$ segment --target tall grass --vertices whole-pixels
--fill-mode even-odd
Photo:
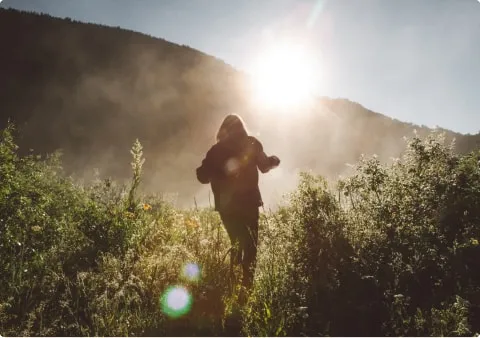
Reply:
[[[383,165],[374,158],[365,158],[357,163],[355,174],[329,187],[321,177],[303,174],[297,187],[278,210],[261,215],[258,259],[254,285],[246,304],[241,306],[237,298],[242,294],[236,270],[231,276],[227,255],[230,244],[217,214],[211,209],[178,210],[159,196],[144,196],[140,192],[143,158],[141,144],[137,141],[132,147],[132,182],[123,187],[108,179],[81,184],[63,174],[58,154],[43,158],[34,156],[18,157],[11,125],[1,134],[0,150],[0,334],[5,336],[80,335],[117,336],[140,335],[254,335],[262,336],[293,335],[474,335],[480,328],[480,152],[458,157],[437,135],[421,141],[418,137],[410,140],[403,157],[390,166]],[[191,294],[192,308],[178,319],[170,317],[161,305],[166,291],[173,286],[183,286]],[[183,269],[190,262],[201,268],[199,279],[187,279]]]

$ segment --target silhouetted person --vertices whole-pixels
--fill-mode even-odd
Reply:
[[[232,263],[241,264],[243,269],[243,285],[249,289],[252,284],[256,261],[258,234],[259,208],[263,204],[258,184],[258,168],[263,174],[280,164],[280,159],[275,156],[267,156],[263,150],[262,144],[254,137],[248,135],[243,122],[238,115],[228,115],[224,120],[217,134],[217,143],[211,147],[201,165],[196,172],[198,180],[204,184],[210,183],[214,195],[215,209],[219,212],[220,216],[232,243]]]

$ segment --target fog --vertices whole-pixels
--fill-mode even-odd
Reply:
[[[260,187],[266,208],[275,208],[285,194],[295,189],[300,171],[309,171],[335,181],[340,175],[348,175],[350,168],[347,164],[356,162],[362,153],[368,155],[377,154],[382,161],[398,156],[405,146],[403,136],[412,136],[414,127],[425,134],[428,129],[400,122],[376,113],[348,100],[314,97],[304,105],[289,109],[267,109],[253,102],[252,85],[248,76],[220,60],[192,49],[124,30],[70,22],[47,17],[2,10],[0,22],[0,38],[7,44],[16,44],[0,55],[0,70],[6,75],[0,82],[5,90],[0,93],[0,102],[3,106],[2,123],[13,116],[21,131],[20,150],[25,154],[31,149],[38,153],[48,153],[62,148],[65,173],[86,181],[93,180],[96,169],[102,178],[112,178],[124,185],[131,179],[130,148],[137,137],[143,146],[145,161],[141,187],[144,192],[164,195],[181,207],[206,206],[213,203],[209,186],[200,184],[196,179],[195,170],[215,141],[215,134],[224,117],[232,112],[242,116],[250,133],[261,141],[267,155],[278,155],[282,165],[266,174],[260,174]],[[13,26],[22,38],[15,40],[5,31],[11,31]],[[38,29],[30,34],[30,20],[36,21]]]

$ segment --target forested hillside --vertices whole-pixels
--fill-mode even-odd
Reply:
[[[414,128],[423,136],[428,132],[427,128],[401,122],[371,111],[347,100],[320,98],[308,112],[293,112],[288,119],[264,112],[249,101],[250,86],[247,76],[221,61],[191,48],[123,29],[83,23],[13,10],[0,10],[0,39],[2,46],[0,57],[0,126],[4,127],[10,117],[19,128],[20,153],[49,153],[62,148],[65,170],[78,176],[91,177],[96,167],[103,177],[110,176],[121,180],[129,177],[128,148],[136,137],[142,142],[147,160],[145,164],[145,187],[156,192],[178,193],[181,199],[191,203],[198,188],[193,172],[214,140],[214,134],[223,116],[232,112],[242,114],[252,132],[264,142],[266,150],[281,156],[283,174],[289,178],[301,170],[311,170],[329,177],[336,177],[348,168],[345,164],[357,161],[362,153],[378,155],[383,160],[398,156],[405,147],[404,136],[412,137]],[[462,153],[479,146],[480,135],[466,136],[447,131],[447,139],[456,138],[457,150]]]

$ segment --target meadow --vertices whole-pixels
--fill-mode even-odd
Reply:
[[[160,195],[144,195],[141,188],[143,159],[142,146],[137,140],[132,146],[132,179],[128,185],[120,185],[111,179],[99,177],[91,182],[80,182],[63,174],[60,154],[18,156],[14,128],[10,124],[0,135],[0,334],[4,336],[59,336],[202,335],[297,336],[310,335],[357,336],[471,336],[480,333],[480,150],[461,156],[437,134],[409,139],[404,154],[390,165],[383,164],[375,157],[359,159],[353,175],[331,182],[311,173],[301,174],[298,185],[275,211],[262,210],[255,281],[247,304],[240,306],[237,297],[241,291],[237,271],[230,273],[228,254],[230,244],[217,213],[211,208],[178,209]]]

